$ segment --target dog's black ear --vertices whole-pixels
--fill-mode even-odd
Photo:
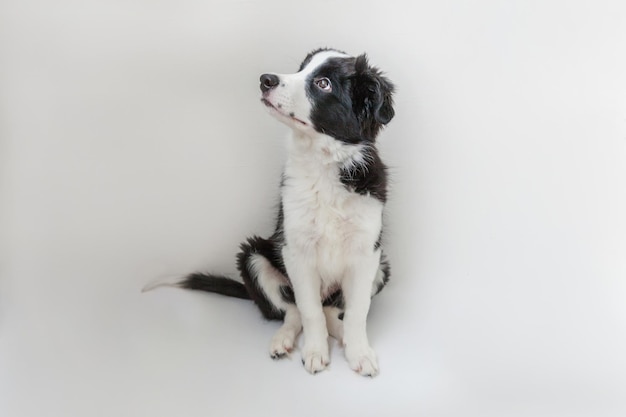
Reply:
[[[385,125],[391,121],[395,114],[393,106],[393,95],[395,88],[391,81],[382,75],[381,71],[376,68],[369,65],[366,53],[357,57],[355,61],[355,73],[353,79],[353,102],[355,111],[365,130],[367,130],[375,136],[382,125]]]
[[[385,125],[391,121],[395,115],[392,96],[394,90],[394,86],[388,79],[384,77],[380,77],[380,81],[381,83],[380,87],[381,95],[380,105],[374,114],[379,122]]]

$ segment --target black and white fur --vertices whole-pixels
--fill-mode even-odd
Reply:
[[[388,281],[390,269],[382,250],[383,209],[387,196],[387,172],[377,152],[375,141],[380,129],[393,118],[392,83],[377,69],[370,66],[365,55],[353,57],[337,50],[321,49],[309,54],[295,74],[262,74],[261,79],[261,99],[272,115],[291,129],[287,142],[288,152],[280,189],[281,195],[275,232],[268,238],[252,237],[242,244],[236,261],[244,284],[223,276],[197,273],[189,275],[176,285],[184,288],[197,289],[253,300],[266,318],[284,321],[271,341],[270,354],[273,359],[284,357],[293,349],[297,337],[303,329],[302,361],[307,371],[314,373],[324,370],[329,363],[328,334],[343,342],[350,367],[362,375],[373,376],[379,373],[377,358],[368,341],[365,325],[371,297],[379,292]]]

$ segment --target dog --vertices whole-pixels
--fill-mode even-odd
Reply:
[[[269,238],[250,237],[241,246],[236,263],[244,283],[220,275],[193,273],[172,285],[184,288],[207,291],[254,301],[265,318],[284,321],[270,343],[270,356],[275,359],[283,358],[293,351],[298,334],[303,331],[302,362],[307,371],[315,375],[329,365],[329,334],[343,344],[348,365],[360,375],[375,376],[380,372],[377,358],[368,341],[366,324],[371,298],[383,289],[390,277],[390,267],[382,248],[383,213],[388,187],[387,169],[378,154],[375,141],[381,129],[391,121],[395,114],[393,102],[394,84],[378,69],[370,65],[365,54],[354,57],[335,49],[321,48],[308,54],[295,74],[266,73],[260,76],[261,101],[272,116],[290,128],[287,142],[288,154],[280,186],[280,198],[275,231]],[[151,289],[162,284],[145,287]]]

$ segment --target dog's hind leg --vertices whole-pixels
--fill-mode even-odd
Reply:
[[[337,307],[331,306],[324,306],[323,308],[326,319],[326,323],[328,332],[330,336],[334,338],[338,341],[340,345],[343,345],[343,310]]]
[[[258,237],[254,237],[241,244],[241,250],[238,256],[237,265],[250,298],[256,303],[264,317],[271,320],[282,320],[285,314],[287,302],[281,291],[281,287],[289,287],[289,281],[283,272],[279,270],[280,256],[275,243],[270,239],[265,239]]]
[[[272,240],[255,237],[242,244],[238,265],[243,279],[247,289],[265,317],[269,319],[282,319],[284,322],[272,339],[270,346],[270,356],[275,359],[284,357],[293,350],[296,339],[302,329],[301,317],[295,303],[294,295],[287,277],[280,269],[281,260],[275,244]]]
[[[291,304],[286,307],[285,317],[283,325],[278,330],[273,337],[270,346],[270,356],[274,359],[279,359],[284,357],[292,351],[294,347],[296,339],[302,329],[302,324],[300,314],[295,304]]]

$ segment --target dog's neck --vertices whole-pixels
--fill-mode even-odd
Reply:
[[[288,153],[288,163],[302,164],[311,166],[313,164],[323,166],[334,165],[340,168],[360,163],[363,159],[363,151],[365,146],[361,144],[347,144],[339,141],[323,133],[315,132],[311,134],[293,130],[288,135],[287,149]]]

